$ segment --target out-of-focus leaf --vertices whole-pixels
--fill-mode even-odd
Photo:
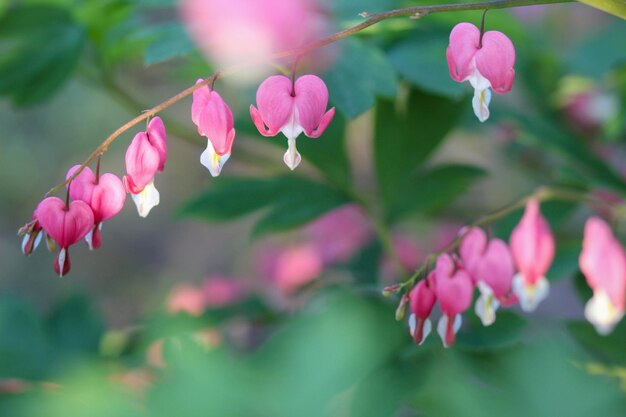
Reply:
[[[47,328],[50,339],[59,353],[65,356],[74,355],[72,356],[85,355],[94,356],[98,354],[100,342],[105,330],[104,322],[101,316],[96,310],[89,299],[83,296],[73,296],[54,307],[48,320]]]
[[[467,87],[451,79],[449,74],[445,52],[448,45],[448,33],[439,32],[430,34],[422,34],[403,40],[389,50],[388,55],[391,63],[399,74],[421,89],[436,94],[457,98],[463,94]]]
[[[483,169],[475,166],[463,165],[442,165],[418,173],[411,178],[413,187],[407,191],[398,203],[396,208],[393,212],[394,215],[402,215],[420,212],[433,211],[446,206],[451,202],[467,191],[470,186],[477,180],[485,176],[487,172]]]
[[[620,21],[608,26],[598,33],[586,39],[580,44],[571,49],[566,60],[566,68],[573,74],[586,76],[598,79],[619,65],[626,65],[626,51],[624,47],[624,43],[626,38],[626,26],[623,21]],[[622,3],[622,7],[626,10],[626,3]]]
[[[555,280],[563,278],[571,278],[575,272],[578,271],[578,260],[582,247],[580,238],[567,241],[566,239],[560,239],[556,249],[556,252],[554,260],[548,272],[548,276],[551,280]]]
[[[618,364],[622,366],[626,366],[626,349],[623,347],[626,346],[626,320],[622,320],[613,330],[609,335],[605,336],[599,335],[591,324],[585,321],[572,321],[567,324],[567,328],[570,334],[591,353],[597,358],[608,364]]]
[[[81,55],[85,41],[85,30],[75,22],[67,10],[51,6],[24,6],[10,9],[0,20],[0,48],[4,51],[0,57],[0,95],[10,95],[15,105],[30,105],[47,98],[60,88],[69,77],[76,66]]]
[[[185,55],[194,50],[194,45],[183,27],[179,24],[167,24],[153,28],[155,40],[147,46],[145,53],[144,61],[146,65],[152,65],[164,62],[177,57]]]
[[[52,363],[50,363],[49,346],[42,324],[34,309],[19,299],[4,297],[0,299],[0,378],[20,378],[33,379],[40,378],[46,374]]]
[[[269,207],[269,211],[259,220],[253,231],[256,236],[267,233],[280,231],[299,226],[310,221],[332,209],[348,202],[348,198],[341,192],[327,185],[300,177],[293,176],[264,179],[223,179],[217,182],[213,188],[199,195],[184,205],[179,211],[181,215],[201,218],[211,221],[233,219],[253,212],[265,207]]]
[[[404,201],[406,194],[411,192],[416,185],[410,174],[416,170],[431,154],[455,125],[466,103],[453,101],[444,97],[430,94],[411,89],[405,108],[399,109],[394,102],[383,100],[379,101],[376,112],[374,147],[374,154],[377,177],[383,201],[388,212],[393,212],[399,201]]]
[[[510,347],[520,342],[523,329],[527,324],[526,320],[514,313],[506,311],[498,311],[495,323],[490,326],[483,326],[479,319],[474,315],[465,318],[470,323],[458,333],[455,346],[462,349],[479,352],[490,351]]]
[[[606,12],[622,18],[622,19],[626,19],[626,3],[622,0],[577,0],[580,2],[588,5],[595,8]]]
[[[397,90],[397,82],[395,72],[384,54],[379,49],[372,45],[367,45],[359,39],[349,39],[344,43],[338,59],[334,64],[323,76],[329,90],[330,100],[348,119],[354,118],[374,106],[376,96],[395,97]]]

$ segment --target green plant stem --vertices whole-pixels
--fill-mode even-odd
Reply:
[[[74,173],[64,181],[51,189],[45,194],[46,197],[56,193],[62,189],[99,155],[105,153],[116,138],[139,123],[150,118],[190,95],[198,89],[211,84],[217,79],[246,69],[264,62],[270,62],[284,58],[300,56],[313,50],[330,44],[350,36],[382,21],[392,18],[408,16],[415,19],[431,14],[444,12],[476,10],[497,9],[544,4],[569,3],[576,0],[494,0],[483,2],[419,6],[392,10],[374,14],[369,14],[365,12],[360,15],[367,19],[356,25],[303,46],[304,47],[278,52],[263,59],[256,59],[236,65],[215,73],[200,83],[191,86],[129,121],[116,130],[108,137],[94,150]]]
[[[438,257],[443,254],[452,252],[458,248],[464,238],[471,228],[486,226],[525,206],[528,201],[534,199],[540,202],[553,201],[563,201],[580,202],[604,206],[613,209],[612,205],[608,202],[599,198],[594,197],[586,192],[577,190],[543,186],[538,188],[530,194],[522,197],[512,203],[482,217],[467,226],[464,232],[460,234],[445,247],[438,252],[429,255],[426,259],[416,270],[409,279],[398,284],[396,292],[408,291],[416,284],[418,280],[427,274]]]

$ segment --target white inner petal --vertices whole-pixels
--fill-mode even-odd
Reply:
[[[299,165],[301,161],[301,157],[296,147],[296,139],[288,139],[288,149],[284,155],[284,161],[287,166],[292,170],[293,170]]]
[[[84,238],[90,250],[93,250],[93,229],[91,229],[85,237],[86,238]]]
[[[409,329],[411,336],[414,336],[416,329],[416,318],[414,314],[411,314],[409,317],[408,321]]]
[[[430,320],[430,319],[427,318],[424,323],[422,333],[422,341],[418,344],[423,344],[426,339],[431,332],[432,328],[432,324]]]
[[[474,89],[474,95],[472,101],[474,112],[478,119],[482,122],[486,121],[489,117],[490,113],[488,108],[491,98],[491,84],[485,77],[481,75],[479,71],[475,69],[473,74],[468,77],[468,80]]]
[[[67,253],[65,248],[62,248],[58,256],[59,274],[62,278],[63,274],[64,266],[66,258],[66,253]]]
[[[617,323],[621,320],[624,315],[624,311],[621,311],[614,306],[605,291],[600,289],[595,291],[593,296],[586,304],[584,313],[586,318],[595,328],[598,333],[602,335],[608,335],[613,329]]]
[[[220,156],[216,153],[212,144],[210,141],[207,141],[207,147],[201,155],[200,160],[201,164],[205,166],[209,171],[213,177],[219,176],[224,165],[230,157],[230,153],[225,154]]]
[[[481,294],[475,304],[475,313],[480,318],[483,325],[488,326],[494,323],[496,319],[496,310],[499,308],[500,304],[495,298],[492,289],[487,284],[482,281],[479,281],[477,286]]]
[[[440,337],[445,348],[449,347],[446,342],[446,332],[448,324],[448,317],[444,314],[440,319],[437,326],[437,331]],[[460,314],[456,314],[453,325],[453,333],[457,334],[462,324],[462,318]]]
[[[545,277],[541,277],[534,285],[526,283],[522,274],[518,273],[513,279],[512,286],[512,290],[519,300],[520,306],[525,312],[531,312],[535,310],[540,302],[544,300],[548,296],[549,290],[549,283]]]
[[[143,218],[147,217],[152,208],[159,204],[160,200],[160,196],[158,191],[154,185],[154,180],[145,187],[143,191],[138,194],[131,194],[132,199],[137,207],[138,213]]]

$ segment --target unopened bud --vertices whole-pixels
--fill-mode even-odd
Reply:
[[[399,304],[396,310],[395,317],[397,321],[399,321],[403,320],[406,311],[406,307],[409,301],[409,297],[408,294],[404,294],[401,299]]]
[[[384,288],[382,292],[383,296],[387,297],[391,295],[392,294],[397,293],[401,288],[401,284],[394,284]]]

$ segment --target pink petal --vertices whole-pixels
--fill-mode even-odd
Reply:
[[[295,105],[297,109],[297,115],[298,121],[307,136],[312,137],[319,137],[323,132],[334,116],[334,108],[325,114],[328,101],[328,91],[324,82],[318,77],[314,75],[303,75],[295,82]],[[323,127],[322,120],[324,121]]]
[[[459,252],[463,261],[464,268],[469,271],[473,279],[477,278],[475,275],[476,269],[483,257],[487,248],[488,239],[486,233],[481,228],[473,227],[465,235],[459,247]]]
[[[71,182],[68,186],[70,190],[70,198],[73,200],[80,200],[90,204],[95,184],[95,175],[89,167],[85,167]],[[70,178],[78,169],[81,165],[75,165],[67,172],[66,179]]]
[[[152,181],[158,170],[161,164],[159,153],[158,149],[151,145],[146,132],[138,132],[128,148],[125,157],[127,175],[129,176],[125,178],[125,183],[130,193],[137,194],[140,192]]]
[[[484,34],[482,42],[482,48],[476,52],[476,67],[481,74],[490,81],[493,90],[497,93],[502,94],[508,92],[511,88],[514,80],[515,72],[513,67],[515,63],[515,50],[513,44],[507,36],[498,31],[489,31]]]
[[[465,81],[471,75],[474,70],[473,59],[477,51],[480,37],[480,32],[477,27],[469,23],[459,23],[453,29],[450,35],[450,42],[446,54],[450,75],[454,81],[460,82]]]
[[[205,104],[199,115],[199,128],[202,132],[201,134],[207,137],[211,142],[216,153],[221,156],[227,153],[230,153],[235,134],[233,116],[231,110],[218,93],[214,91],[211,91]]]
[[[493,291],[495,296],[498,300],[506,298],[510,292],[514,275],[514,269],[513,260],[508,247],[505,242],[499,239],[493,239],[490,242],[486,251],[477,268],[475,279],[485,282]]]
[[[437,261],[436,272],[436,294],[437,298],[440,302],[441,310],[447,315],[452,317],[463,312],[470,306],[472,299],[473,287],[471,277],[463,270],[458,270],[455,272],[450,268],[454,268],[452,260],[449,255],[445,254],[439,257]]]
[[[200,130],[200,117],[209,100],[210,95],[211,91],[208,86],[204,86],[193,92],[193,97],[192,101],[191,114],[192,121],[198,128],[198,132],[201,136],[203,134]],[[204,81],[203,79],[197,79],[196,85]]]
[[[152,119],[149,123],[147,129],[147,135],[150,142],[153,147],[157,150],[159,157],[159,161],[158,172],[163,172],[167,158],[167,147],[166,132],[165,127],[161,118],[157,116]]]
[[[430,287],[429,284],[434,278],[421,280],[412,290],[409,295],[410,299],[410,307],[412,312],[416,317],[424,319],[430,315],[436,301],[435,289]],[[434,272],[430,273],[434,275]]]
[[[68,209],[62,200],[56,197],[48,197],[39,204],[36,210],[38,220],[45,232],[57,242],[61,248],[65,248],[81,240],[91,229],[94,223],[94,219],[92,211],[87,204],[82,201],[72,201]]]
[[[535,200],[531,200],[527,203],[524,215],[513,231],[510,238],[510,245],[513,258],[518,269],[524,277],[526,283],[534,285],[540,278],[545,276],[554,258],[555,246],[554,240],[549,225],[545,219],[541,214],[539,207],[539,203]]]
[[[583,248],[579,260],[581,270],[585,276],[589,285],[594,291],[603,290],[615,306],[620,309],[626,308],[626,256],[623,248],[619,242],[614,236],[608,224],[598,217],[593,217],[587,220],[584,231]]]
[[[256,98],[258,110],[251,106],[250,110],[253,121],[261,134],[265,136],[273,136],[277,134],[285,124],[287,124],[294,110],[294,97],[291,96],[292,91],[291,80],[285,76],[279,75],[268,77],[259,87],[257,91]]]
[[[98,183],[94,189],[90,205],[94,213],[94,222],[97,223],[110,219],[119,213],[123,207],[126,197],[126,192],[123,183],[115,174],[108,173],[101,175]]]

